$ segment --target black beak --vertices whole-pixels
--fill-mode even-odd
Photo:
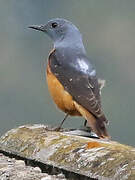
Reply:
[[[35,29],[36,30],[45,32],[46,30],[44,25],[31,25],[33,26],[29,26],[28,28]]]

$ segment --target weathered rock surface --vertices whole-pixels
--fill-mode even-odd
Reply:
[[[46,173],[42,173],[40,168],[38,167],[36,167],[26,166],[24,161],[22,160],[17,160],[13,158],[10,158],[6,156],[1,153],[0,154],[0,180],[61,180],[66,180],[62,174],[56,175],[49,175]]]
[[[71,133],[50,131],[46,126],[42,125],[28,125],[26,126],[22,126],[16,129],[12,129],[0,138],[0,148],[1,152],[6,152],[9,154],[13,154],[26,160],[33,161],[34,166],[35,165],[39,164],[42,170],[46,169],[46,167],[59,170],[65,174],[68,178],[74,174],[73,179],[90,179],[92,178],[102,180],[116,179],[117,180],[126,180],[124,179],[135,180],[135,148],[129,146],[123,145],[113,141],[105,141],[97,139],[82,137],[69,134]]]

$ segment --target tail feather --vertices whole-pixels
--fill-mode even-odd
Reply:
[[[85,119],[87,120],[88,124],[95,133],[101,138],[111,139],[110,138],[110,137],[108,133],[105,125],[107,121],[105,118],[106,117],[98,118],[94,117],[93,115],[80,105],[74,101],[74,104],[76,108]]]
[[[95,126],[97,133],[98,136],[102,138],[109,138],[110,140],[110,137],[107,131],[105,122],[103,121],[100,120],[102,119],[96,119],[94,116],[95,120]],[[89,119],[88,122],[90,121]]]

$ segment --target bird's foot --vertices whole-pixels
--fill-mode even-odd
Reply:
[[[54,131],[58,131],[56,132],[62,131],[62,129],[59,125],[58,127],[54,127],[53,130]]]
[[[60,127],[62,126],[51,126],[51,125],[46,128],[48,131],[56,131],[59,132],[57,131],[62,132],[64,131],[64,129]]]
[[[87,133],[91,134],[92,131],[90,127],[84,126],[86,127],[83,126],[78,129]]]

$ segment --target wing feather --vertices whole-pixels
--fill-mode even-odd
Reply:
[[[65,51],[61,51],[61,52],[54,50],[49,56],[49,63],[51,70],[64,87],[66,91],[70,94],[77,103],[81,105],[85,108],[97,118],[107,122],[107,121],[104,115],[101,107],[100,96],[100,89],[96,75],[96,71],[95,70],[89,62],[89,61],[86,56],[78,54],[73,53],[70,50],[70,54],[67,50]]]

